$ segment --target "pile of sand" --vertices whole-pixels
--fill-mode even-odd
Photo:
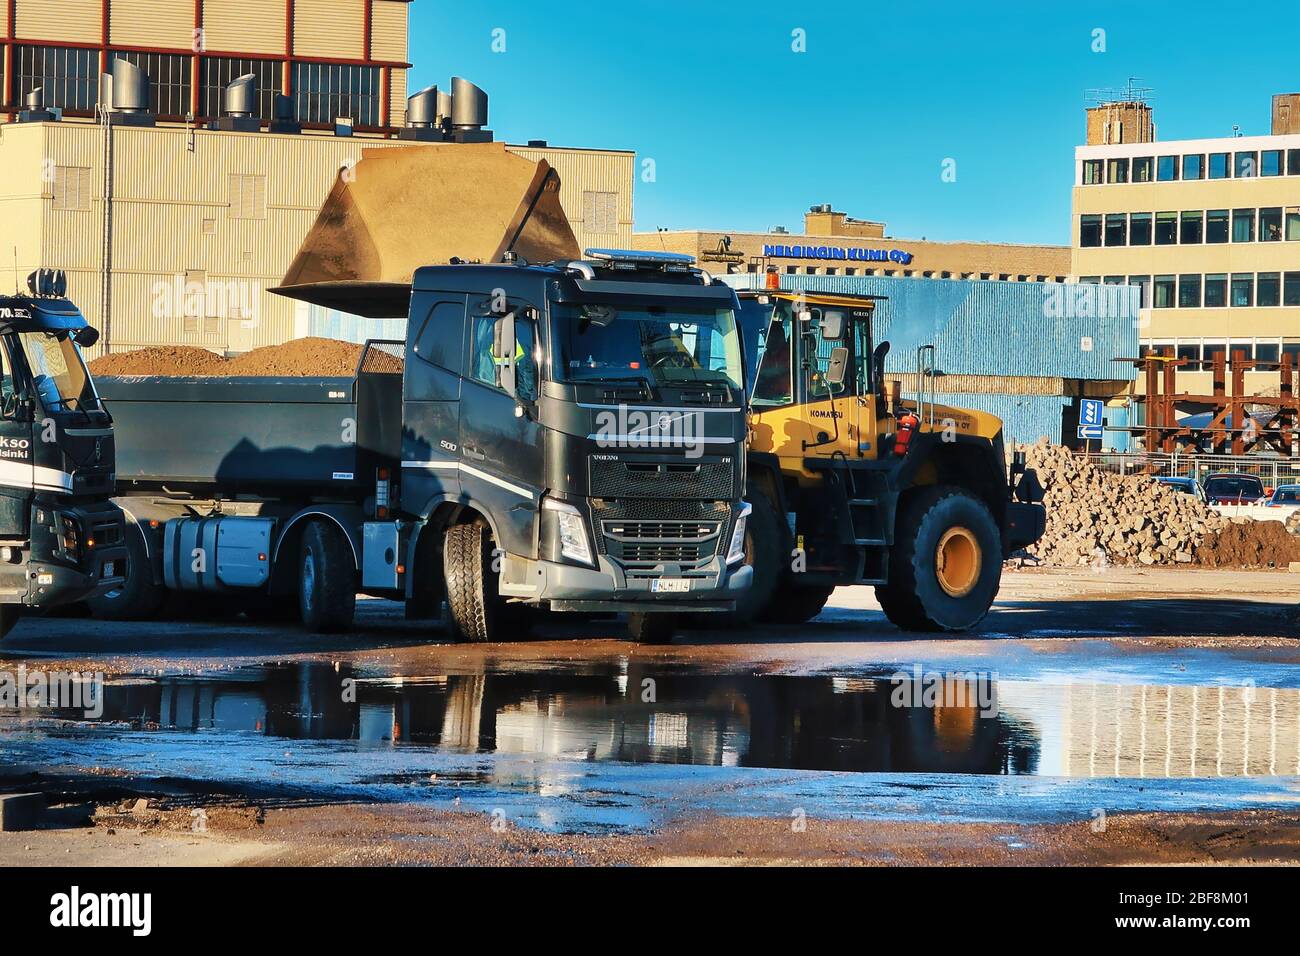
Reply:
[[[95,376],[157,376],[178,377],[201,376],[300,377],[350,377],[354,375],[364,346],[342,341],[317,337],[307,337],[278,345],[259,348],[229,359],[203,348],[191,346],[162,346],[106,355],[94,360],[89,366]],[[400,372],[402,365],[400,357],[372,350],[366,370]]]
[[[1275,567],[1286,568],[1292,562],[1300,562],[1300,536],[1290,533],[1281,521],[1257,521],[1242,517],[1205,539],[1195,553],[1196,563],[1210,567]]]

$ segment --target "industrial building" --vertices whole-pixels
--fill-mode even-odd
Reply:
[[[1258,394],[1279,386],[1279,372],[1267,366],[1288,353],[1300,365],[1300,93],[1273,97],[1271,134],[1170,141],[1158,141],[1151,107],[1137,95],[1101,103],[1087,111],[1086,144],[1075,149],[1075,176],[1072,197],[1072,276],[1082,283],[1131,284],[1142,289],[1141,344],[1144,351],[1169,352],[1193,362],[1211,361],[1215,352],[1243,352],[1247,360],[1260,364],[1244,376],[1245,393]],[[1186,367],[1177,370],[1176,386],[1179,393],[1209,394],[1212,371]]]
[[[1129,287],[1107,288],[1031,282],[1020,283],[957,279],[942,281],[900,277],[812,275],[782,281],[782,288],[883,296],[876,309],[875,339],[891,341],[886,363],[887,377],[900,381],[904,398],[916,395],[917,347],[934,343],[938,373],[934,399],[941,403],[991,412],[1003,420],[1007,442],[1034,442],[1045,435],[1054,442],[1075,446],[1081,398],[1104,399],[1106,427],[1128,427],[1134,369],[1113,359],[1136,354],[1138,291]],[[766,277],[743,274],[726,278],[737,289],[760,289]],[[1105,449],[1128,450],[1126,433],[1107,431],[1103,440]]]
[[[690,254],[719,273],[762,274],[773,268],[782,275],[959,279],[1023,282],[1065,282],[1070,269],[1070,249],[1063,246],[978,242],[945,242],[890,237],[883,222],[853,218],[827,204],[818,204],[805,213],[803,233],[795,234],[778,227],[766,233],[731,231],[667,230],[634,233],[634,248]]]
[[[104,335],[95,352],[184,343],[231,354],[325,330],[342,319],[265,292],[279,282],[336,178],[371,148],[456,149],[459,142],[489,141],[486,94],[464,81],[407,96],[407,2],[394,0],[13,0],[0,6],[5,49],[5,99],[0,136],[0,282],[19,282],[37,267],[61,268],[68,274],[70,294]],[[531,160],[545,159],[562,177],[560,202],[582,246],[627,246],[631,240],[634,152],[557,147],[534,141],[507,148]]]

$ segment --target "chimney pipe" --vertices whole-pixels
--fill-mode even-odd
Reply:
[[[292,97],[284,94],[276,94],[273,101],[273,119],[268,125],[268,132],[275,133],[294,134],[301,133],[301,125],[296,119],[295,103]]]
[[[435,84],[420,90],[408,97],[405,127],[398,134],[399,139],[410,141],[429,142],[442,142],[447,138],[440,127],[439,104],[443,95]]]
[[[239,132],[260,132],[261,122],[257,116],[258,102],[258,89],[256,75],[251,73],[242,75],[231,81],[225,88],[222,95],[223,111],[224,115],[208,123],[209,130]]]
[[[43,87],[34,87],[25,98],[26,108],[18,114],[18,122],[22,123],[39,122],[52,122],[57,121],[61,118],[54,110],[45,109]]]
[[[141,68],[126,60],[117,57],[111,64],[112,109],[114,114],[112,121],[115,125],[154,126],[154,117],[150,112],[150,78]]]
[[[457,142],[491,142],[494,136],[490,130],[485,129],[488,121],[488,98],[486,92],[472,83],[460,77],[452,77],[451,120],[453,136]]]

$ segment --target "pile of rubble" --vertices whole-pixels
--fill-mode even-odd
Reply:
[[[1028,468],[1034,469],[1045,491],[1046,531],[1042,539],[1026,551],[1041,564],[1060,566],[1120,564],[1129,565],[1193,564],[1204,541],[1232,523],[1193,496],[1170,488],[1145,475],[1123,476],[1105,471],[1061,447],[1042,442],[1025,448]]]

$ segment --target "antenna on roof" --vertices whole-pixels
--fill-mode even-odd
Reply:
[[[1129,103],[1147,105],[1151,105],[1154,93],[1154,88],[1138,85],[1142,82],[1140,77],[1129,77],[1124,88],[1097,88],[1086,90],[1086,96],[1089,106],[1100,106],[1113,103]]]

